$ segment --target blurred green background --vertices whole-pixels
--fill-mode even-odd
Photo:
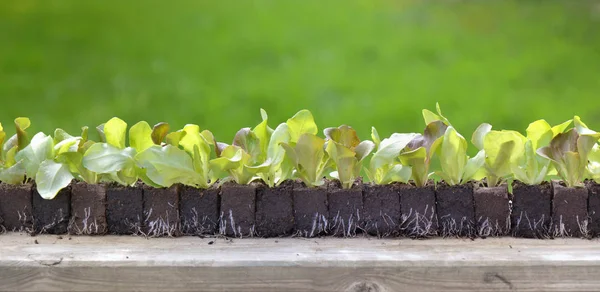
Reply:
[[[283,0],[160,1],[4,0],[0,2],[0,121],[12,132],[12,120],[19,115],[31,117],[34,130],[50,132],[57,126],[76,133],[82,125],[95,126],[117,115],[132,125],[141,119],[152,123],[167,121],[176,129],[187,123],[195,123],[214,132],[218,140],[230,142],[238,128],[256,125],[260,120],[259,108],[266,108],[273,128],[304,107],[312,111],[321,129],[346,123],[358,129],[361,138],[369,138],[370,126],[376,126],[382,136],[395,132],[421,132],[424,127],[420,109],[434,109],[438,100],[446,115],[464,136],[469,137],[479,123],[488,122],[499,128],[525,129],[529,122],[544,117],[554,125],[578,114],[593,128],[600,129],[600,2],[571,0],[517,1],[432,1],[380,0],[301,1]]]

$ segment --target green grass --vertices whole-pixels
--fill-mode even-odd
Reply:
[[[592,1],[401,1],[386,0],[295,1],[289,0],[155,1],[3,0],[0,4],[0,120],[7,129],[16,116],[30,116],[35,129],[49,132],[58,126],[74,132],[84,125],[95,126],[117,115],[131,124],[139,120],[166,121],[178,128],[187,123],[195,123],[214,132],[218,140],[230,142],[238,128],[256,125],[260,119],[259,108],[264,107],[270,115],[272,128],[302,108],[310,109],[322,128],[346,123],[358,129],[362,138],[369,138],[370,126],[376,126],[383,136],[393,132],[422,131],[421,108],[434,109],[436,100],[457,129],[468,138],[479,123],[490,122],[497,128],[511,128],[523,131],[529,122],[543,117],[555,124],[579,114],[590,127],[600,128],[600,16]]]

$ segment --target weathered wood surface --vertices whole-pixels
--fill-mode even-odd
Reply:
[[[418,240],[361,238],[349,239],[324,238],[320,239],[256,239],[174,238],[145,239],[140,237],[116,236],[88,237],[31,236],[15,234],[0,235],[0,291],[121,291],[125,290],[150,291],[422,291],[600,291],[600,242],[596,240],[564,239],[548,240],[534,240],[511,238],[477,240],[449,239]]]

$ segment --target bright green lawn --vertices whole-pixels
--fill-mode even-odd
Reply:
[[[74,132],[84,125],[94,126],[117,115],[131,124],[142,119],[152,122],[167,121],[178,128],[187,123],[196,123],[213,131],[219,140],[230,142],[238,128],[256,125],[260,121],[259,107],[265,108],[270,114],[272,128],[302,108],[311,109],[321,128],[346,123],[358,129],[362,138],[368,138],[371,126],[376,126],[382,135],[403,131],[422,131],[421,108],[434,108],[437,100],[455,126],[468,138],[479,123],[490,122],[498,128],[524,129],[530,121],[541,118],[557,123],[578,114],[592,127],[600,128],[600,9],[587,1],[568,0],[562,1],[453,1],[349,0],[331,1],[253,0],[188,1],[2,0],[0,4],[0,120],[7,128],[14,117],[25,115],[32,118],[35,129],[49,132],[58,126]]]

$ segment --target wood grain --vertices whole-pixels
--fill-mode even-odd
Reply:
[[[509,238],[477,240],[449,239],[418,240],[361,238],[349,239],[324,238],[316,239],[223,239],[194,237],[146,239],[138,237],[118,236],[86,237],[30,236],[9,233],[0,237],[0,291],[122,291],[127,290],[146,291],[428,291],[596,291],[600,289],[600,244],[597,240],[564,239],[544,240]]]

